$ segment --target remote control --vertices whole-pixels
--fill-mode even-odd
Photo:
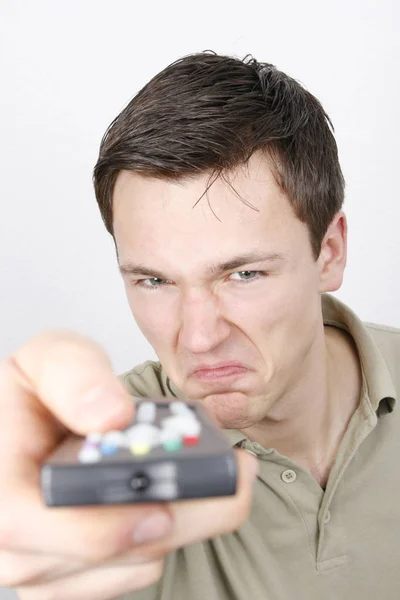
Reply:
[[[235,455],[227,439],[212,421],[200,403],[146,399],[134,399],[136,406],[135,418],[128,428],[104,433],[91,433],[85,437],[70,436],[55,451],[41,468],[41,485],[44,501],[49,506],[63,506],[173,501],[183,499],[233,495],[236,491],[237,471]]]

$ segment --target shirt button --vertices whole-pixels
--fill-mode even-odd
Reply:
[[[331,515],[329,509],[326,513],[326,514],[323,521],[324,521],[324,524],[328,524],[329,523],[331,519]]]
[[[282,472],[281,477],[282,480],[286,483],[291,483],[295,481],[297,477],[297,475],[295,471],[291,469],[289,469]]]

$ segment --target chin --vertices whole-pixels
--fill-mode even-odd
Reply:
[[[250,413],[250,405],[248,396],[241,392],[228,392],[226,393],[212,394],[205,396],[202,400],[208,410],[220,426],[225,429],[244,429],[256,424]]]

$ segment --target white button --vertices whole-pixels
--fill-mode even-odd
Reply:
[[[329,523],[331,519],[331,515],[329,509],[326,513],[326,514],[324,518],[324,523],[327,524]]]
[[[88,446],[84,445],[80,451],[78,457],[79,462],[84,463],[98,463],[101,459],[101,452],[96,447]]]
[[[295,481],[297,477],[297,475],[295,471],[291,469],[289,469],[282,472],[281,477],[282,480],[286,483],[291,483]]]
[[[160,442],[161,444],[170,442],[175,441],[181,440],[181,434],[173,429],[169,429],[167,428],[165,429],[161,429],[160,434]]]
[[[192,409],[184,402],[180,401],[172,401],[169,406],[170,410],[171,413],[175,415],[185,416],[190,417],[194,417],[194,413]]]
[[[156,413],[156,406],[154,402],[144,401],[139,406],[137,410],[136,419],[136,423],[153,423],[155,419]]]
[[[147,444],[153,446],[159,444],[161,430],[159,428],[149,424],[145,423],[140,423],[125,430],[125,432],[129,445],[136,444]]]
[[[162,423],[163,428],[175,431],[181,435],[195,436],[199,435],[201,427],[201,423],[193,416],[188,417],[186,416],[177,415],[168,417],[163,420]]]

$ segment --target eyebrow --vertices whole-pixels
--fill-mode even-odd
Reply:
[[[273,263],[280,262],[286,262],[288,259],[286,255],[279,253],[269,253],[265,254],[254,252],[244,253],[216,265],[212,265],[207,269],[210,274],[215,277],[227,272],[249,264],[263,262],[269,262]],[[131,262],[127,262],[127,263],[119,265],[119,270],[122,275],[139,275],[153,278],[164,279],[166,278],[164,274],[157,270],[146,266],[142,264],[135,264]]]

